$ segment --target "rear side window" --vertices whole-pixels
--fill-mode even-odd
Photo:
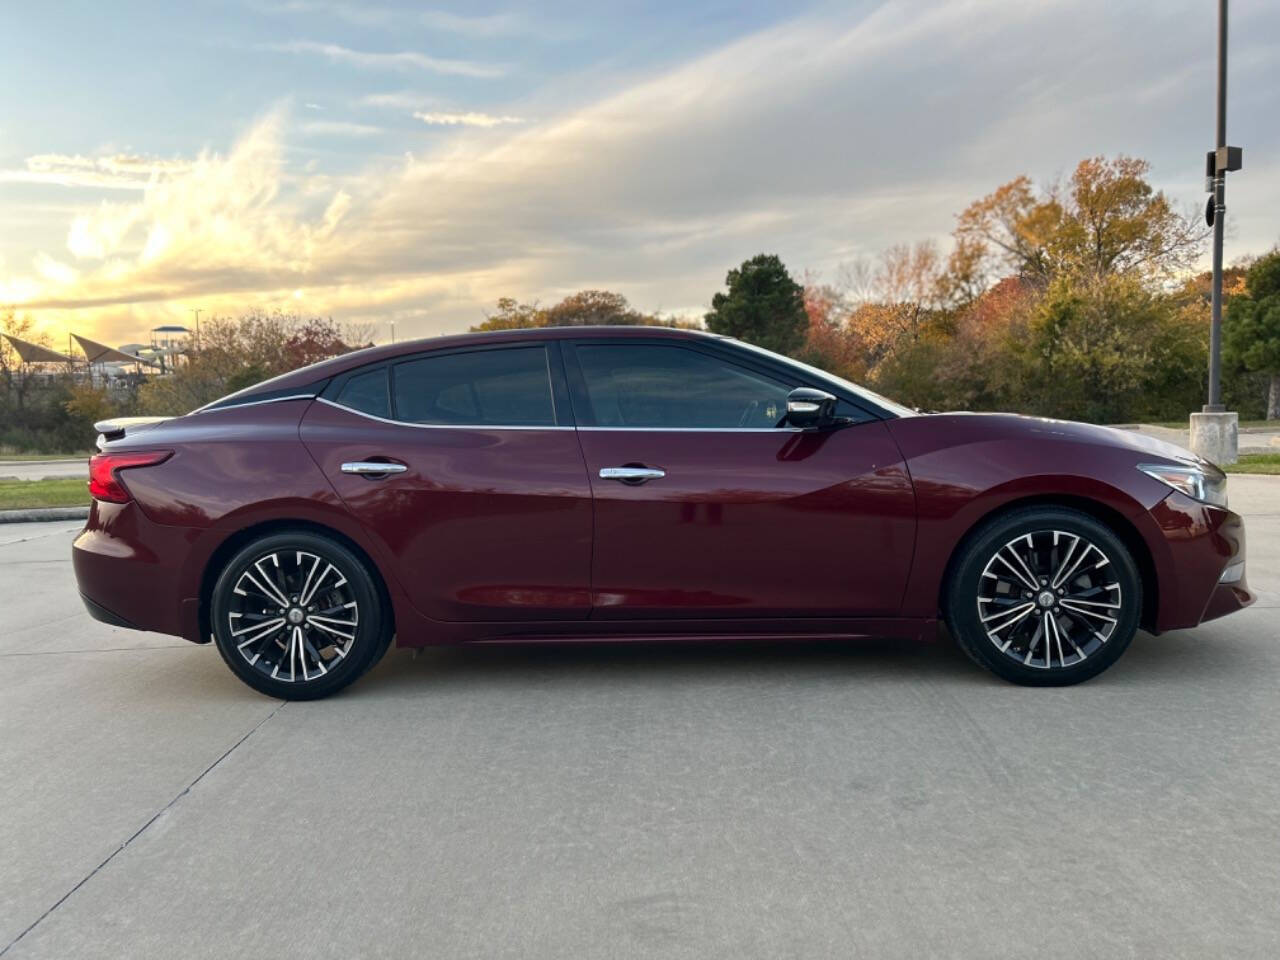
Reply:
[[[766,376],[700,352],[674,346],[630,344],[581,344],[575,349],[597,426],[612,427],[731,429],[777,427],[785,415],[788,387]]]
[[[394,370],[394,392],[397,418],[407,422],[444,425],[555,426],[555,413],[547,354],[543,345],[431,356],[398,364]]]
[[[356,375],[349,379],[336,398],[336,402],[353,410],[383,418],[391,418],[387,372],[386,367]]]

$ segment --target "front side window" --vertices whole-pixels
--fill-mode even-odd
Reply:
[[[430,356],[397,364],[393,374],[396,417],[405,422],[442,425],[554,426],[556,421],[546,349],[541,345]]]
[[[640,344],[581,344],[575,349],[597,426],[606,427],[734,429],[777,427],[785,416],[788,387],[776,380],[697,351],[675,346]]]

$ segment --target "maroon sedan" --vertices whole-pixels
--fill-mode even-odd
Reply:
[[[1120,656],[1140,626],[1154,632],[1191,626],[1247,606],[1243,521],[1227,509],[1224,473],[1181,449],[1111,428],[1009,415],[918,414],[837,377],[734,340],[689,331],[618,327],[545,329],[447,337],[364,350],[292,372],[175,419],[106,421],[90,470],[93,507],[73,554],[80,591],[91,614],[107,623],[214,642],[232,671],[257,690],[283,698],[313,698],[335,692],[373,667],[395,636],[400,645],[546,641],[933,637],[941,617],[970,658],[1007,680],[1036,685],[1076,683],[1098,674]]]

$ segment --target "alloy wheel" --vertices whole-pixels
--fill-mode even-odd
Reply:
[[[314,552],[282,549],[268,552],[247,563],[237,574],[226,611],[231,641],[247,666],[273,680],[300,684],[319,679],[351,652],[359,630],[360,610],[354,586],[334,563]]]
[[[1026,667],[1057,669],[1071,668],[1097,654],[1115,633],[1125,599],[1117,571],[1108,554],[1094,542],[1079,534],[1053,528],[1024,533],[1006,543],[989,558],[979,580],[977,603],[979,619],[989,641],[1004,656]]]

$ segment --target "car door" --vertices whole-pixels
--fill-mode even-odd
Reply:
[[[603,338],[565,342],[566,364],[594,501],[593,619],[660,619],[891,616],[898,613],[914,546],[914,497],[904,463],[883,422],[863,414],[859,423],[809,432],[783,425],[788,391],[805,383],[700,345],[699,340]]]
[[[434,351],[356,371],[336,379],[304,415],[301,437],[349,509],[395,561],[395,574],[419,610],[432,619],[450,621],[573,620],[588,615],[592,519],[591,492],[573,425],[559,352],[537,342]]]

